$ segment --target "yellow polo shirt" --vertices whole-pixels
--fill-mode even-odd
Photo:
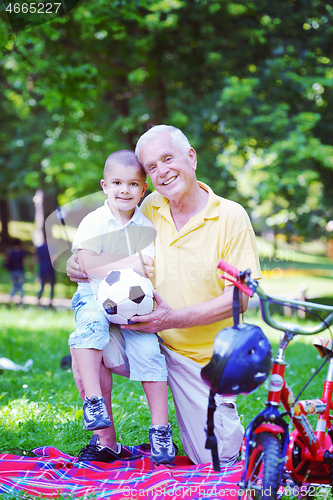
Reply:
[[[218,196],[204,183],[199,182],[200,187],[209,193],[208,203],[204,209],[194,217],[178,232],[171,216],[169,201],[164,197],[155,191],[146,198],[141,206],[142,213],[152,221],[157,232],[154,281],[158,293],[173,309],[202,304],[222,294],[226,282],[218,277],[221,273],[217,268],[218,260],[223,259],[240,270],[251,269],[253,277],[257,279],[261,277],[254,232],[247,214],[241,205]],[[215,337],[220,330],[233,324],[232,318],[207,325],[180,329],[174,329],[158,332],[167,347],[203,365],[207,364],[213,353],[213,345]]]

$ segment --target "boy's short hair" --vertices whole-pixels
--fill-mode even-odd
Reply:
[[[104,179],[108,174],[109,170],[115,165],[121,165],[125,167],[133,166],[137,166],[141,170],[144,181],[146,178],[146,173],[143,168],[140,162],[134,152],[130,150],[119,150],[110,154],[106,160],[103,175]]]

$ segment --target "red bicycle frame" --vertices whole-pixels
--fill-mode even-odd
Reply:
[[[296,400],[293,392],[285,381],[285,369],[287,364],[284,357],[284,353],[290,341],[298,334],[315,334],[326,329],[333,319],[333,307],[296,300],[281,300],[280,298],[266,295],[260,288],[257,281],[251,278],[250,270],[241,273],[236,269],[223,261],[217,266],[233,277],[221,276],[230,281],[244,293],[251,297],[255,293],[259,297],[262,317],[267,324],[283,332],[277,355],[274,360],[265,410],[255,417],[250,423],[245,432],[242,450],[242,458],[244,468],[240,487],[244,489],[253,487],[248,481],[252,471],[258,466],[252,460],[257,460],[258,454],[254,453],[256,446],[256,436],[262,432],[274,434],[282,441],[282,459],[280,474],[280,480],[284,467],[296,484],[308,483],[321,484],[333,484],[333,431],[331,410],[333,410],[332,396],[333,390],[333,350],[332,343],[320,337],[314,340],[313,344],[317,347],[322,357],[326,357],[328,361],[328,369],[321,399]],[[272,301],[288,306],[293,305],[307,309],[331,311],[327,318],[314,328],[284,323],[272,318],[269,311],[269,305]],[[289,436],[287,423],[282,419],[287,413],[293,423],[294,429]],[[317,425],[315,431],[308,418],[309,415],[318,415]],[[281,415],[278,409],[281,403],[287,412]]]

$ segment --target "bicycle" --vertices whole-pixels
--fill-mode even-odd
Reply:
[[[267,398],[266,408],[253,419],[246,429],[242,447],[242,457],[243,469],[238,496],[239,500],[265,499],[276,500],[281,483],[290,484],[289,494],[304,498],[308,496],[313,498],[315,485],[333,485],[333,412],[332,394],[333,390],[333,341],[322,337],[315,337],[312,343],[318,350],[324,361],[309,380],[296,398],[285,380],[285,370],[288,365],[285,360],[285,352],[292,339],[297,335],[314,335],[328,328],[333,319],[333,307],[309,302],[294,300],[285,300],[266,294],[259,286],[258,281],[251,278],[250,270],[242,272],[221,260],[217,267],[232,277],[220,276],[230,281],[241,291],[251,297],[255,294],[259,298],[262,318],[270,326],[283,332],[277,354],[273,361]],[[273,303],[310,311],[325,311],[329,313],[324,320],[315,312],[321,321],[316,327],[309,327],[283,322],[272,317],[268,307]],[[319,372],[328,361],[328,368],[321,399],[299,400],[300,395],[310,382]],[[318,415],[317,425],[314,431],[307,415]],[[293,424],[294,430],[289,434],[287,416]],[[281,403],[286,412],[280,413],[279,408]]]

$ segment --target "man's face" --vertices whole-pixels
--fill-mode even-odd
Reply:
[[[187,150],[176,144],[174,142],[170,134],[166,133],[150,138],[142,147],[140,153],[140,160],[145,170],[150,177],[155,188],[158,192],[170,200],[176,199],[184,195],[191,190],[193,182],[196,181],[195,171],[196,169],[196,153],[192,147]]]

